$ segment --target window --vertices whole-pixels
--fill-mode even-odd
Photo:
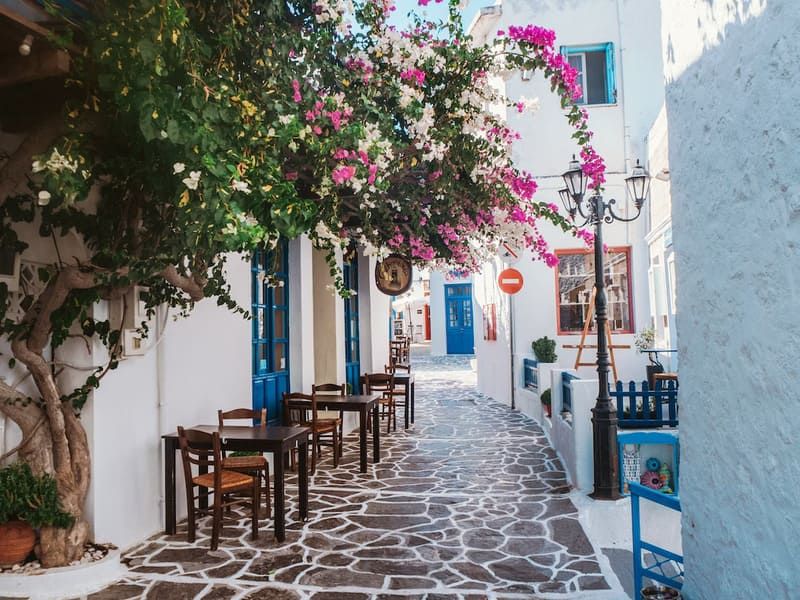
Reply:
[[[594,282],[594,256],[592,252],[581,250],[556,250],[559,260],[556,276],[558,328],[559,334],[582,333],[591,301]],[[614,333],[633,333],[633,328],[630,265],[630,247],[610,248],[605,257],[605,281],[608,306],[608,321]],[[594,331],[594,323],[589,330]]]
[[[561,47],[561,52],[566,58],[570,65],[578,71],[578,80],[583,91],[582,97],[577,100],[577,104],[611,104],[616,103],[616,88],[614,72],[614,58],[613,43],[608,43],[588,46],[572,47]]]

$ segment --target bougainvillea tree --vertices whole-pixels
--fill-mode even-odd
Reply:
[[[533,26],[513,27],[489,46],[475,45],[464,32],[453,1],[448,22],[436,24],[417,19],[403,31],[387,24],[393,0],[225,0],[198,3],[173,0],[109,0],[93,4],[92,15],[74,24],[69,47],[73,61],[62,112],[42,119],[0,169],[2,241],[22,252],[49,245],[54,259],[39,271],[40,291],[23,290],[15,305],[1,283],[5,313],[2,324],[17,382],[27,379],[34,384],[25,394],[10,380],[3,385],[1,411],[20,426],[24,440],[14,451],[36,471],[55,476],[62,505],[75,519],[70,528],[42,530],[40,555],[45,565],[65,564],[80,556],[89,531],[82,515],[89,483],[90,455],[79,413],[89,394],[118,362],[120,333],[111,322],[94,318],[96,302],[123,296],[134,284],[149,286],[148,305],[177,307],[182,314],[207,296],[242,313],[230,296],[224,266],[229,252],[250,252],[305,233],[335,261],[335,250],[357,243],[369,254],[401,253],[426,266],[477,270],[503,237],[531,249],[534,256],[553,264],[544,236],[546,223],[587,238],[550,204],[537,201],[535,180],[512,164],[511,148],[518,135],[487,108],[494,104],[525,112],[530,101],[505,97],[489,82],[518,68],[544,73],[561,100],[593,187],[603,183],[603,163],[591,147],[585,112],[571,102],[580,95],[574,72],[555,49],[553,32]],[[63,375],[71,366],[57,361],[55,351],[73,336],[97,337],[109,347],[108,361],[74,390]],[[67,252],[77,240],[84,253]]]

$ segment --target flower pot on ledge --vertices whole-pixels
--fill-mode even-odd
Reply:
[[[33,528],[27,523],[23,521],[11,521],[0,524],[0,567],[9,567],[24,561],[34,548],[36,537]]]

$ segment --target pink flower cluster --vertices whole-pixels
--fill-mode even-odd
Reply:
[[[371,63],[360,58],[355,58],[351,57],[346,60],[345,65],[350,71],[361,73],[362,80],[364,83],[368,83],[374,71],[374,67]]]
[[[375,182],[377,176],[378,168],[377,164],[371,162],[368,154],[364,150],[352,151],[343,148],[339,148],[333,153],[333,158],[340,161],[345,160],[355,160],[360,162],[367,170],[368,175],[367,179],[367,183],[371,185]],[[337,185],[341,185],[356,175],[356,166],[348,165],[340,165],[332,171],[332,179]]]
[[[586,146],[581,150],[580,155],[583,161],[581,166],[584,173],[590,180],[588,187],[592,189],[597,189],[606,181],[605,176],[606,167],[603,158],[596,152],[592,146]]]
[[[423,86],[425,81],[426,75],[424,71],[414,68],[412,69],[408,69],[401,71],[400,75],[401,79],[406,81],[410,80],[414,80],[419,87]]]
[[[302,101],[302,96],[300,92],[300,85],[299,80],[295,79],[292,81],[293,97],[294,102],[298,103]]]
[[[552,47],[556,38],[554,31],[543,27],[532,25],[521,27],[511,25],[508,29],[507,35],[512,40],[540,46]],[[506,31],[500,30],[497,33],[498,36],[506,35]]]
[[[349,165],[343,165],[335,168],[331,175],[333,180],[337,185],[341,185],[352,178],[356,172],[356,167]]]
[[[342,109],[328,110],[325,109],[325,103],[321,100],[317,100],[311,110],[306,111],[305,116],[306,120],[310,123],[315,123],[320,117],[324,117],[328,118],[334,130],[339,131],[343,125],[346,125],[353,113],[352,107],[347,106]],[[321,135],[322,131],[321,127],[316,123],[312,128],[315,134]]]
[[[410,236],[409,241],[412,257],[418,258],[424,260],[432,260],[435,256],[435,252],[433,248],[422,240],[414,236]]]

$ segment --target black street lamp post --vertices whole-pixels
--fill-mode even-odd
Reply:
[[[585,201],[587,180],[578,161],[573,157],[568,170],[562,175],[567,187],[559,191],[560,197],[573,222],[578,214],[585,220],[583,225],[590,224],[594,226],[595,309],[597,344],[598,395],[595,406],[592,410],[594,471],[594,490],[591,496],[599,500],[614,500],[619,498],[617,443],[617,415],[609,394],[609,378],[610,364],[606,333],[607,321],[607,300],[605,288],[603,232],[602,228],[603,222],[610,224],[615,221],[630,222],[638,218],[649,190],[649,176],[638,160],[631,176],[625,179],[627,189],[634,201],[636,214],[630,218],[622,217],[614,212],[613,207],[617,202],[613,199],[606,200],[596,191]]]

